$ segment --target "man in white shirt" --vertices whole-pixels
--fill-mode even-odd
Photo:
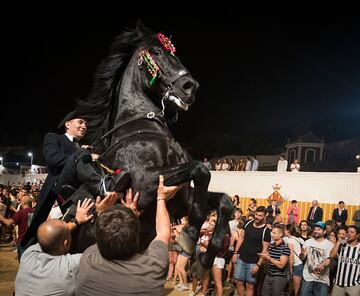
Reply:
[[[301,296],[313,295],[316,296],[328,296],[330,281],[329,276],[330,254],[334,244],[324,238],[325,230],[325,223],[321,221],[318,222],[313,225],[313,237],[304,243],[301,253],[301,259],[306,258],[306,261],[303,272],[303,277],[301,291]]]
[[[252,156],[251,159],[252,163],[251,167],[251,171],[257,171],[258,169],[259,163],[257,159],[256,160],[256,156]]]
[[[277,168],[277,172],[285,172],[287,171],[288,161],[283,157],[285,156],[281,155],[279,160],[278,163]]]

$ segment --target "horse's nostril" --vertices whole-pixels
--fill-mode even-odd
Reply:
[[[182,86],[185,91],[190,90],[192,90],[195,86],[195,84],[193,82],[189,81],[187,81],[187,82],[182,85],[184,86]]]

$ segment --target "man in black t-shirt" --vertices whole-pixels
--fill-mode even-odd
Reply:
[[[266,251],[271,240],[270,231],[266,226],[265,222],[265,218],[267,214],[267,208],[261,206],[256,209],[255,216],[255,220],[247,222],[244,227],[244,232],[237,242],[232,260],[236,264],[234,276],[239,296],[244,296],[246,287],[246,296],[254,296],[254,287],[256,283],[256,276],[262,263],[263,259],[259,257],[257,253],[262,253]]]

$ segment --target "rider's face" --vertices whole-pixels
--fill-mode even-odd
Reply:
[[[67,129],[67,133],[79,140],[79,139],[83,138],[87,130],[87,123],[85,120],[78,118],[77,118],[66,122],[65,125]]]

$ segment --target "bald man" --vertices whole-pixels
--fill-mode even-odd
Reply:
[[[82,204],[78,203],[76,215],[74,222],[67,223],[61,220],[53,219],[48,220],[41,224],[38,229],[37,234],[38,243],[30,247],[23,253],[20,264],[15,283],[15,293],[17,296],[26,295],[75,295],[75,276],[78,270],[81,254],[76,254],[72,255],[68,254],[71,243],[71,230],[82,224],[86,223],[94,217],[88,213],[94,204],[89,199],[85,199]]]

